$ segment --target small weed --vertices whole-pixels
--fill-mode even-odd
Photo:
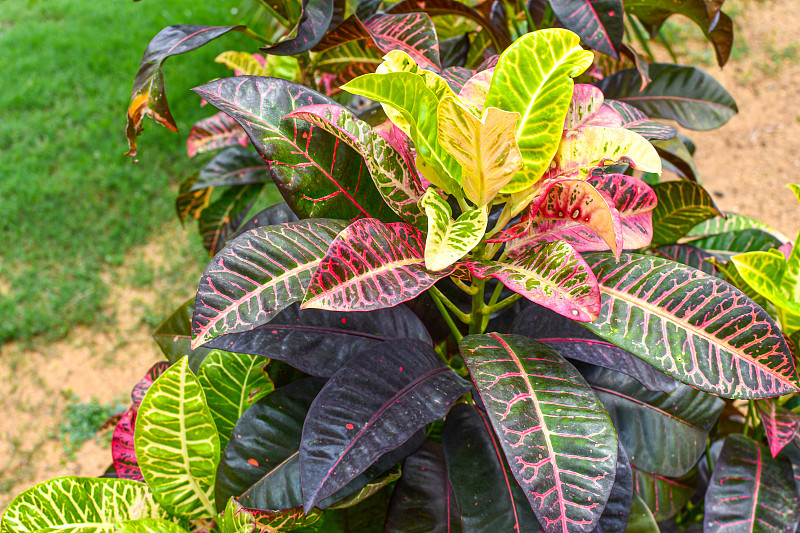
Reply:
[[[96,435],[102,424],[112,416],[124,410],[127,405],[119,399],[112,403],[102,404],[94,397],[88,402],[81,402],[74,393],[64,393],[67,403],[64,412],[64,420],[58,427],[58,437],[63,445],[65,453],[71,461],[75,459],[75,453],[81,446],[85,442]],[[110,432],[98,437],[98,441],[107,444],[110,440]]]

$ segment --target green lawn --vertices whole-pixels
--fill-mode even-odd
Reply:
[[[126,251],[151,239],[165,224],[177,222],[173,214],[174,190],[180,179],[199,168],[199,162],[185,158],[185,136],[194,121],[213,113],[212,107],[199,108],[199,99],[189,89],[229,72],[212,60],[225,49],[255,49],[254,42],[234,33],[192,53],[168,59],[164,67],[169,101],[181,132],[175,135],[146,118],[144,134],[139,137],[139,163],[133,165],[125,155],[125,115],[135,72],[148,41],[165,25],[186,23],[215,25],[234,23],[230,11],[239,0],[171,0],[134,2],[130,0],[0,0],[0,233],[4,241],[0,254],[0,341],[42,334],[50,338],[64,334],[73,324],[94,322],[108,292],[99,274],[122,263]]]

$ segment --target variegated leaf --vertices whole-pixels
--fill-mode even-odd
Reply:
[[[451,219],[452,211],[446,200],[440,196],[435,188],[429,187],[419,204],[425,211],[428,221],[428,230],[424,252],[425,268],[435,272],[448,268],[469,253],[482,239],[488,223],[488,217],[486,207],[481,207],[462,213],[455,222]]]
[[[122,418],[117,422],[112,436],[111,445],[113,465],[118,477],[124,479],[132,479],[138,481],[144,481],[136,459],[134,444],[134,433],[136,418],[136,410],[132,407],[122,415]]]
[[[573,320],[584,321],[591,321],[598,317],[600,306],[600,294],[594,274],[579,254],[568,244],[556,241],[549,243],[538,243],[526,248],[518,254],[512,254],[506,262],[486,261],[481,263],[473,262],[469,263],[470,272],[479,278],[493,277],[499,280],[507,287],[534,302]]]
[[[385,224],[373,219],[361,219],[341,232],[331,244],[313,275],[301,307],[343,311],[364,311],[394,306],[415,297],[452,272],[452,268],[434,272],[426,269],[423,254],[424,247],[421,233],[413,227],[404,223]]]
[[[302,299],[314,272],[337,234],[348,225],[344,222],[322,219],[309,219],[275,226],[261,227],[241,235],[226,245],[209,265],[201,278],[195,302],[195,309],[192,321],[192,348],[198,347],[218,335],[249,330],[267,322],[291,303]]]
[[[482,118],[476,117],[458,98],[447,96],[441,100],[438,109],[439,144],[462,165],[462,186],[467,197],[479,207],[487,205],[511,179],[522,166],[522,157],[516,142],[514,133],[519,116],[518,112],[507,112],[491,107],[484,110]]]
[[[270,378],[262,369],[268,360],[256,355],[226,352],[214,349],[204,360],[199,369],[197,376],[205,394],[208,407],[214,420],[220,441],[220,449],[224,450],[231,437],[235,424],[248,407],[273,390],[274,386]]]
[[[711,235],[687,241],[692,245],[701,248],[711,255],[722,261],[730,260],[733,255],[747,252],[777,250],[785,243],[772,234],[761,229],[749,228]]]
[[[603,105],[604,99],[602,91],[592,85],[586,84],[576,84],[573,89],[572,99],[571,99],[564,125],[564,130],[573,130],[577,129],[583,125],[600,110]]]
[[[767,251],[754,251],[732,256],[732,261],[742,279],[754,290],[777,306],[794,313],[800,313],[800,301],[790,299],[781,289],[781,284],[787,269],[787,263],[785,257],[780,251],[774,249]]]
[[[789,300],[796,302],[800,301],[800,233],[787,259],[786,268],[781,281],[781,292],[786,295]],[[800,201],[800,185],[792,184],[787,185],[795,195],[798,201]]]
[[[779,405],[773,401],[758,400],[756,404],[766,435],[772,457],[776,457],[780,452],[797,434],[800,427],[800,415]]]
[[[375,17],[367,22],[366,26],[376,45],[382,52],[388,53],[394,50],[401,50],[405,52],[421,67],[433,70],[441,69],[439,53],[439,45],[433,22],[427,14],[419,12],[415,13],[387,14]]]
[[[790,351],[777,326],[767,313],[738,290],[719,279],[699,271],[662,258],[624,253],[619,262],[607,254],[593,254],[585,257],[600,283],[602,301],[599,319],[585,326],[601,337],[629,351],[674,378],[701,390],[729,398],[759,398],[777,396],[798,391],[797,376]]]
[[[307,0],[302,2],[302,14],[295,29],[290,33],[289,38],[272,46],[259,48],[262,51],[273,55],[290,56],[296,56],[313,48],[324,36],[331,22],[334,12],[334,0]]]
[[[221,197],[216,200],[200,213],[198,220],[198,231],[201,235],[204,248],[213,256],[223,248],[227,241],[246,219],[250,209],[264,187],[264,183],[255,183],[227,189]]]
[[[549,174],[587,176],[591,168],[599,165],[622,161],[630,162],[633,167],[644,172],[661,173],[661,160],[655,149],[645,138],[631,130],[593,126],[584,126],[576,130],[565,132],[555,156],[556,168]]]
[[[483,112],[485,100],[489,90],[495,69],[490,69],[481,71],[471,76],[463,85],[458,95],[459,99],[468,106],[475,109],[479,112]]]
[[[147,485],[133,480],[71,477],[59,477],[38,484],[17,495],[3,513],[1,531],[5,533],[20,533],[54,531],[67,531],[93,533],[105,533],[119,530],[120,522],[147,519],[166,519],[169,515],[154,499]],[[161,530],[169,533],[184,531],[173,524],[174,528]]]
[[[578,36],[566,30],[558,29],[548,29],[526,34],[503,52],[496,66],[491,86],[483,105],[521,114],[515,132],[516,139],[524,161],[522,168],[502,191],[506,193],[519,192],[535,184],[546,170],[557,150],[561,137],[563,122],[569,106],[573,87],[572,77],[579,75],[590,65],[593,59],[592,53],[581,48]]]
[[[245,52],[228,51],[221,54],[214,61],[220,63],[233,70],[236,76],[249,75],[263,76],[280,78],[291,81],[299,81],[300,73],[297,59],[293,57],[272,55],[264,56],[260,54],[252,54]]]
[[[187,151],[188,157],[192,158],[198,153],[203,153],[227,147],[240,145],[244,147],[248,146],[248,139],[246,134],[236,121],[225,113],[219,112],[194,124],[187,138]]]
[[[465,336],[460,345],[461,353],[486,407],[491,422],[514,474],[544,530],[549,533],[591,532],[598,523],[614,482],[618,447],[615,431],[607,412],[576,369],[551,349],[526,337],[491,334]]]
[[[567,28],[577,33],[588,46],[618,60],[624,30],[624,16],[622,0],[553,0],[550,5],[556,17]]]
[[[692,228],[702,221],[722,214],[707,191],[701,185],[687,181],[671,181],[657,184],[652,187],[658,198],[658,203],[653,213],[653,223],[654,231],[652,245],[670,244],[682,237]]]
[[[703,221],[691,229],[687,234],[689,236],[705,236],[719,234],[733,231],[753,228],[762,230],[774,236],[783,242],[787,240],[781,233],[762,222],[751,217],[730,212],[726,212],[724,216],[719,216]]]
[[[616,240],[617,250],[642,248],[650,244],[652,233],[652,212],[657,202],[655,194],[649,186],[640,180],[620,174],[608,174],[591,177],[586,183],[592,186],[614,205],[619,216],[620,230],[614,239],[622,238],[621,247]],[[550,242],[562,240],[568,243],[578,252],[609,250],[607,239],[611,237],[608,233],[604,237],[593,230],[592,224],[586,224],[580,219],[574,219],[570,216],[537,222],[506,245],[507,251],[520,250],[539,241],[546,241]],[[571,214],[572,210],[565,210],[564,213]]]
[[[361,154],[365,161],[375,184],[388,206],[405,220],[420,229],[426,229],[425,218],[417,203],[424,193],[422,185],[416,173],[399,152],[375,130],[343,106],[327,105],[315,105],[296,109],[286,118],[299,118],[309,122],[327,131],[348,144]]]
[[[673,138],[677,135],[677,130],[671,126],[650,120],[646,114],[636,108],[615,100],[606,100],[602,106],[612,111],[618,116],[619,124],[609,125],[610,127],[620,127],[632,130],[647,139],[656,139],[665,140]],[[607,124],[594,123],[592,120],[591,124],[601,126]]]
[[[714,256],[702,249],[688,244],[674,244],[659,247],[654,250],[656,254],[673,261],[687,265],[702,271],[710,275],[726,279],[718,270],[713,263],[709,262]]]
[[[693,484],[687,482],[682,479],[675,479],[653,474],[649,474],[637,469],[633,469],[634,485],[634,491],[645,502],[657,521],[667,520],[679,513],[695,492],[696,488]]]
[[[181,182],[175,202],[176,215],[183,224],[188,216],[195,219],[199,218],[205,208],[208,207],[213,188],[206,188],[198,190],[192,190],[200,174],[196,173],[189,176]]]
[[[193,184],[190,190],[196,191],[211,187],[238,186],[271,182],[269,171],[269,166],[254,150],[237,146],[229,148],[218,154],[206,164],[200,172],[198,178]]]
[[[202,386],[189,368],[188,359],[184,357],[164,372],[150,388],[138,411],[135,434],[135,446],[136,456],[144,478],[159,503],[173,515],[189,518],[202,518],[214,515],[214,485],[216,470],[220,457],[220,444],[213,418],[207,406]]]
[[[227,502],[224,512],[221,517],[217,518],[217,524],[221,533],[253,533],[256,522],[252,514],[239,503],[232,498]]]

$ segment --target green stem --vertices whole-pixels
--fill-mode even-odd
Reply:
[[[457,342],[460,343],[463,338],[463,336],[442,303],[436,295],[431,291],[431,296],[434,302],[444,319],[451,331]]]
[[[429,289],[431,294],[436,296],[460,321],[466,324],[470,324],[470,316],[462,311],[434,286]]]
[[[499,217],[497,222],[491,231],[485,234],[484,239],[490,238],[505,227],[512,218],[511,214],[512,212],[510,208],[508,203],[506,203]]]
[[[746,414],[745,419],[744,427],[742,432],[743,436],[748,437],[749,433],[750,425],[753,413],[753,402],[748,400],[748,406]]]
[[[478,334],[483,333],[483,314],[482,312],[485,306],[484,297],[485,280],[476,280],[474,287],[478,288],[476,292],[472,297],[471,320],[469,332],[471,334]]]
[[[260,42],[271,46],[273,43],[269,41],[249,28],[245,27],[245,29],[241,30],[242,33],[255,40]]]
[[[498,303],[491,305],[485,306],[482,310],[482,314],[488,317],[492,314],[510,305],[520,298],[521,298],[521,294],[515,294]]]
[[[471,296],[477,292],[477,288],[473,286],[469,286],[459,279],[451,276],[451,281],[458,287],[463,291]]]
[[[643,28],[641,28],[637,20],[628,14],[628,19],[630,26],[633,31],[636,38],[639,42],[640,45],[645,52],[651,58],[655,57],[654,56],[648,42],[648,38],[645,33]]]

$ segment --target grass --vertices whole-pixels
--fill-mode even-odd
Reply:
[[[125,114],[135,73],[147,43],[163,27],[172,24],[233,24],[230,10],[238,5],[238,0],[207,2],[180,0],[153,2],[70,0],[0,0],[0,47],[3,51],[3,74],[0,78],[0,233],[4,240],[0,261],[0,342],[40,335],[47,339],[63,335],[75,324],[96,322],[109,290],[99,276],[122,263],[127,251],[146,242],[166,224],[174,223],[173,206],[175,185],[200,164],[185,157],[185,136],[193,122],[214,112],[211,108],[199,108],[199,99],[188,89],[229,72],[212,60],[221,50],[238,49],[255,51],[257,44],[237,34],[226,36],[192,53],[168,59],[164,66],[168,98],[182,134],[173,134],[146,118],[144,134],[139,137],[139,163],[133,165],[123,153],[128,149],[124,136]]]
[[[81,448],[82,444],[92,438],[102,439],[104,445],[109,444],[113,427],[102,435],[98,435],[98,431],[109,418],[125,411],[128,407],[125,401],[119,399],[114,403],[101,404],[96,397],[87,402],[80,402],[76,395],[64,393],[66,402],[63,416],[64,420],[59,424],[58,437],[64,448],[65,453],[70,460],[75,460],[75,452]]]

